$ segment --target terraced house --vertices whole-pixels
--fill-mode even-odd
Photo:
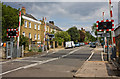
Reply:
[[[26,11],[25,7],[22,7],[22,10],[21,10],[23,14],[22,17],[24,20],[24,22],[22,26],[21,27],[21,34],[25,36],[30,38],[31,39],[31,43],[39,43],[37,44],[42,43],[43,43],[44,39],[44,34],[45,22],[44,18],[41,20],[40,21],[35,18],[35,17],[30,14],[27,14]],[[46,30],[45,28],[46,34],[46,45],[48,40],[50,41],[51,35],[51,33],[54,37],[54,33],[61,31],[62,31],[58,26],[54,25],[54,21],[49,21],[49,23],[46,23]]]
[[[30,14],[28,14],[27,15],[26,10],[23,6],[22,9],[23,10],[21,10],[23,14],[22,17],[24,20],[24,22],[22,26],[21,27],[21,34],[25,36],[30,38],[31,40],[31,42],[41,43],[42,39],[41,41],[42,38],[41,37],[41,29],[42,31],[41,26],[41,22],[39,21],[34,17]],[[44,26],[43,25],[43,27],[44,27]]]

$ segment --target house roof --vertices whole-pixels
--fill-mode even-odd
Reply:
[[[35,17],[30,14],[27,14],[27,12],[24,16],[31,18],[38,21]]]
[[[53,25],[49,23],[46,23],[47,26],[50,26],[50,28],[60,30],[58,31],[62,31],[62,29],[61,29],[57,26]]]

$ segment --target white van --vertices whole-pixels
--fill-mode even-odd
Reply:
[[[72,41],[67,41],[69,42],[65,42],[65,48],[72,48],[70,47],[74,48],[75,46],[74,42]]]

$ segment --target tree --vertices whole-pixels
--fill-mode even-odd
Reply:
[[[79,42],[83,42],[85,39],[85,33],[83,31],[79,30],[80,36]]]
[[[19,21],[19,8],[18,10],[9,6],[7,6],[2,3],[2,41],[4,42],[10,39],[8,38],[7,37],[7,29],[12,29],[10,28],[16,29],[18,27]],[[23,18],[22,21],[21,26],[23,22]]]
[[[85,42],[91,42],[89,41],[93,42],[96,41],[96,38],[89,33],[91,32],[86,31],[85,38]]]
[[[92,27],[92,32],[94,32],[97,37],[97,32],[96,23],[94,23]]]
[[[20,46],[25,45],[23,46],[28,47],[29,43],[29,40],[31,40],[27,37],[22,36],[24,35],[20,35]]]
[[[78,28],[74,26],[74,27],[69,28],[67,31],[70,36],[71,36],[71,40],[75,42],[76,42],[80,39],[80,35],[78,30],[76,29]]]
[[[70,36],[67,32],[63,31],[55,33],[55,41],[58,41],[60,46],[62,43],[63,42],[70,41]]]

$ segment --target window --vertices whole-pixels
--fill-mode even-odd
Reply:
[[[25,27],[27,27],[27,21],[25,21]]]
[[[25,32],[23,32],[23,36],[25,37]]]
[[[47,30],[49,33],[49,28],[47,26]]]
[[[29,37],[31,40],[31,34],[29,32]]]
[[[34,26],[34,29],[36,29],[36,23]]]
[[[35,33],[34,39],[36,40],[36,35]]]
[[[40,39],[40,35],[38,33],[38,41]]]
[[[56,33],[56,29],[54,29],[55,34]]]
[[[52,33],[52,29],[51,27],[51,31]]]
[[[31,22],[29,22],[29,28],[31,28]]]
[[[40,25],[38,25],[38,30],[40,30]]]

